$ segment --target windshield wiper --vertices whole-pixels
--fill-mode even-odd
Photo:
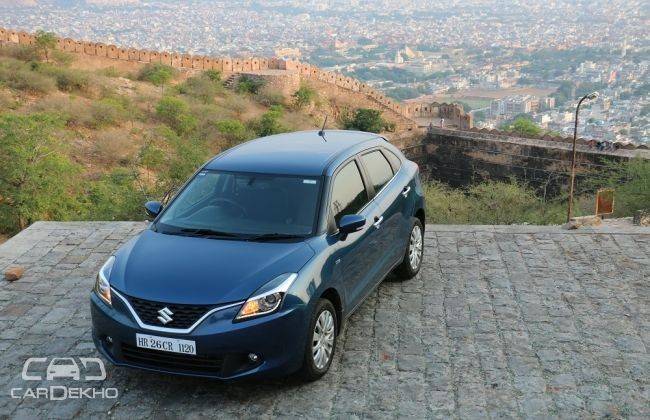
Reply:
[[[246,238],[251,241],[270,240],[295,239],[301,238],[301,239],[306,237],[303,235],[289,234],[275,233],[268,233],[264,234],[254,235]]]
[[[210,229],[198,228],[195,229],[191,228],[184,228],[179,230],[182,233],[204,237],[220,237],[245,238],[245,236],[233,233],[227,232],[218,231]]]

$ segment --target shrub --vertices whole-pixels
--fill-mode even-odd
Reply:
[[[162,191],[167,191],[174,187],[178,187],[184,183],[187,179],[210,155],[205,143],[200,140],[191,140],[186,138],[182,138],[168,128],[162,127],[156,133],[158,137],[164,138],[166,142],[171,148],[171,152],[164,164],[167,170],[159,174],[159,189]]]
[[[88,93],[91,89],[91,77],[87,72],[74,69],[70,69],[45,63],[33,63],[32,66],[33,70],[45,75],[52,77],[56,80],[56,84],[59,90],[66,92],[81,92]]]
[[[59,68],[54,74],[56,78],[57,87],[62,91],[68,92],[79,91],[88,91],[89,83],[89,77],[86,73],[76,70]]]
[[[636,210],[650,209],[650,161],[640,158],[636,158],[626,162],[608,162],[605,168],[593,177],[587,184],[590,189],[594,191],[600,188],[613,188],[615,191],[615,216],[624,217],[632,216]]]
[[[240,142],[246,139],[248,132],[245,126],[240,121],[231,119],[216,121],[215,125],[220,134],[222,134],[230,143],[236,142]]]
[[[56,50],[52,50],[50,54],[52,61],[58,65],[65,66],[69,66],[74,60],[72,54],[67,53],[63,51]]]
[[[148,170],[155,170],[160,168],[164,162],[165,157],[165,153],[150,137],[143,145],[140,149],[138,156],[138,161],[140,165]]]
[[[434,224],[505,224],[520,223],[543,224],[558,224],[564,222],[566,207],[563,202],[545,201],[537,197],[531,188],[513,181],[505,182],[487,181],[465,188],[452,188],[439,182],[433,181],[423,185],[427,207],[427,221]]]
[[[255,100],[262,105],[270,107],[276,105],[280,106],[284,104],[285,99],[283,94],[280,91],[267,89],[263,89],[255,96]]]
[[[543,204],[536,196],[534,191],[514,181],[508,182],[497,182],[491,181],[482,183],[469,187],[468,192],[474,213],[476,213],[481,224],[506,224],[521,223],[525,221],[532,220],[539,224],[540,220],[534,213],[542,208]]]
[[[0,47],[0,56],[10,57],[19,60],[28,62],[29,61],[37,61],[40,59],[39,54],[36,48],[32,46],[26,45],[14,45],[11,44]]]
[[[42,100],[34,108],[44,112],[54,113],[64,120],[68,126],[82,126],[90,128],[99,128],[113,122],[113,109],[108,109],[108,106],[80,98],[71,97],[61,94],[50,96]],[[106,111],[108,115],[101,115]]]
[[[111,166],[118,164],[128,164],[133,155],[134,149],[133,141],[128,131],[120,128],[113,128],[106,131],[98,132],[93,141],[93,154],[98,162]]]
[[[253,128],[257,135],[261,137],[286,132],[286,128],[281,124],[280,119],[283,114],[282,108],[279,106],[272,106],[270,110],[263,114],[261,118],[253,123]]]
[[[249,101],[245,98],[239,95],[231,94],[227,94],[225,97],[222,105],[227,109],[231,111],[235,116],[240,117],[244,114],[249,106]]]
[[[470,222],[471,216],[471,211],[468,198],[462,190],[458,189],[453,189],[439,182],[435,182],[425,183],[423,186],[427,209],[426,208],[427,222],[435,224],[465,224]]]
[[[386,129],[392,127],[381,117],[381,111],[375,110],[373,109],[361,108],[356,110],[354,116],[350,119],[344,122],[346,128],[360,131],[378,133]]]
[[[169,83],[175,74],[175,70],[171,67],[160,63],[156,63],[152,64],[148,64],[142,69],[138,75],[138,80],[147,81],[157,86],[161,87],[161,90],[164,91],[164,86]]]
[[[195,98],[206,104],[214,103],[214,98],[222,89],[220,83],[202,74],[202,75],[189,78],[183,83],[177,87],[179,93],[187,95]]]
[[[260,78],[248,76],[249,75],[242,75],[239,79],[237,83],[236,90],[238,93],[242,93],[255,94],[259,93],[266,83],[266,81]]]
[[[115,78],[120,77],[125,77],[125,73],[119,70],[113,66],[110,66],[99,71],[98,73],[104,76],[109,77]]]
[[[294,106],[299,109],[303,108],[309,105],[313,102],[316,97],[316,91],[303,83],[297,91],[292,95],[293,97]]]
[[[203,72],[203,75],[209,79],[214,82],[220,82],[222,76],[220,71],[210,69],[212,70],[207,70]]]
[[[156,107],[156,114],[159,120],[171,127],[176,133],[180,135],[189,133],[195,129],[197,125],[197,121],[195,117],[189,114],[189,108],[187,104],[180,99],[173,97],[163,97]]]
[[[142,206],[149,198],[148,192],[139,182],[139,175],[136,170],[125,168],[114,169],[110,174],[104,175],[98,180],[89,182],[85,196],[86,212],[85,217],[90,220],[142,220],[144,216]]]
[[[52,78],[32,70],[29,65],[15,60],[5,60],[0,63],[0,83],[4,83],[7,87],[28,92],[41,94],[50,92],[56,89],[55,81]]]
[[[118,123],[127,117],[127,110],[124,102],[117,99],[108,97],[101,100],[93,102],[91,106],[92,118],[93,119],[90,125],[96,128]]]

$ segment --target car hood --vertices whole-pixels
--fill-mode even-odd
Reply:
[[[220,304],[244,300],[251,296],[257,289],[281,274],[298,271],[315,253],[305,242],[259,242],[213,239],[163,234],[146,230],[124,245],[116,254],[116,259],[110,275],[110,284],[119,291],[133,297],[160,302],[183,304]]]

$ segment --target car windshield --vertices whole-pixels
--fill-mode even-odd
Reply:
[[[154,228],[163,233],[221,237],[266,238],[272,239],[310,236],[314,230],[320,193],[321,178],[313,177],[225,172],[204,170],[198,173],[164,212]]]

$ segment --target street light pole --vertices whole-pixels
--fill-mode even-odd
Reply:
[[[568,206],[567,223],[569,223],[572,217],[573,213],[573,201],[575,178],[576,154],[577,133],[578,125],[579,112],[581,104],[586,100],[592,100],[598,98],[598,92],[593,92],[581,98],[578,103],[576,110],[575,116],[574,131],[572,151],[572,159],[570,180],[569,197]]]

